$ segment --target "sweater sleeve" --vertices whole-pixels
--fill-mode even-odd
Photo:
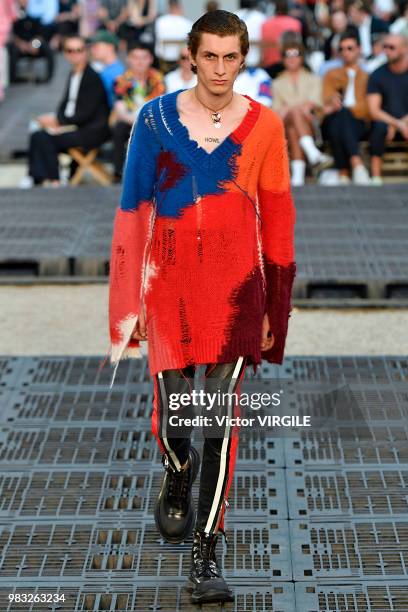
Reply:
[[[271,139],[261,167],[258,188],[258,197],[261,219],[261,229],[262,247],[266,286],[266,312],[268,316],[270,327],[275,339],[271,349],[262,352],[262,358],[271,363],[281,364],[283,360],[289,318],[292,307],[291,302],[292,287],[296,272],[294,240],[294,231],[296,219],[296,212],[290,189],[290,179],[287,149],[283,123],[277,115],[273,114],[270,124]]]
[[[118,364],[122,358],[130,357],[137,358],[141,356],[139,349],[140,342],[131,338],[137,322],[143,298],[144,283],[151,231],[154,218],[154,189],[156,178],[156,163],[155,136],[150,129],[145,106],[139,114],[137,122],[133,125],[126,154],[123,185],[120,206],[116,209],[111,250],[109,288],[109,323],[111,344],[110,353],[111,364]]]

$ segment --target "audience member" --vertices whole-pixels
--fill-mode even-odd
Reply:
[[[240,10],[236,11],[236,14],[243,20],[247,27],[250,45],[250,48],[246,57],[246,65],[252,67],[259,66],[261,62],[261,52],[260,45],[262,38],[262,26],[266,19],[265,14],[258,10],[256,0],[240,0]]]
[[[270,70],[272,66],[280,61],[280,45],[282,33],[290,31],[301,34],[302,28],[301,22],[298,19],[288,16],[288,5],[287,0],[276,0],[275,9],[275,15],[267,19],[262,26],[262,41],[265,46],[263,50],[263,65],[267,71],[271,74]]]
[[[52,34],[54,26],[54,22],[48,23],[48,19],[53,19],[56,15],[52,10],[40,12],[40,9],[50,8],[51,5],[42,4],[37,7],[33,4],[32,0],[19,0],[19,8],[18,19],[14,22],[12,32],[8,46],[9,56],[9,65],[10,83],[16,83],[25,80],[18,76],[18,63],[21,58],[44,58],[46,62],[46,76],[42,79],[37,79],[37,82],[47,82],[52,78],[54,70],[54,56],[51,48],[49,44],[49,39]],[[31,6],[31,14],[27,11]],[[38,12],[33,9],[38,7]],[[45,22],[41,22],[41,17]]]
[[[156,4],[155,0],[128,0],[128,13],[126,21],[122,23],[118,30],[118,35],[121,39],[126,41],[126,46],[134,42],[141,42],[152,45],[154,44],[154,23],[157,16]]]
[[[115,35],[106,30],[98,30],[90,40],[91,46],[90,51],[93,62],[92,66],[99,74],[104,84],[107,95],[109,106],[112,107],[114,100],[114,85],[117,77],[124,73],[126,67],[118,57],[117,52],[119,41]]]
[[[105,29],[117,35],[120,26],[125,23],[128,17],[128,0],[99,0],[100,4],[98,12],[99,25],[100,29]]]
[[[8,42],[13,23],[17,18],[17,8],[14,0],[4,0],[0,5],[0,102],[4,100],[4,89],[6,82],[6,74],[2,73],[6,66],[6,63],[4,55],[7,42]]]
[[[254,99],[268,107],[272,106],[272,80],[267,72],[262,68],[255,66],[249,66],[239,73],[234,84],[234,91],[242,94],[246,94],[250,96]]]
[[[108,123],[109,113],[109,107],[105,90],[99,75],[88,65],[87,52],[84,39],[76,35],[71,35],[65,39],[63,47],[64,56],[71,65],[71,69],[64,95],[58,107],[56,115],[51,114],[38,117],[37,121],[40,129],[31,134],[29,149],[29,176],[34,184],[42,184],[56,186],[60,185],[58,153],[66,151],[71,147],[79,147],[88,150],[98,147],[110,137],[110,132]],[[27,181],[21,186],[28,186]]]
[[[193,23],[183,15],[183,10],[179,0],[169,0],[168,9],[168,13],[157,18],[155,25],[155,53],[160,61],[162,70],[166,73],[176,68],[180,53],[180,45],[176,44],[166,43],[166,41],[187,41],[187,36],[190,31]]]
[[[339,171],[339,183],[350,182],[349,173],[351,167],[353,183],[364,185],[370,184],[370,176],[363,163],[360,153],[359,142],[367,136],[369,116],[366,95],[368,75],[359,65],[361,50],[358,33],[354,30],[344,32],[341,36],[339,49],[344,63],[342,67],[331,70],[325,75],[323,82],[323,98],[325,119],[322,126],[323,132],[330,143],[335,158],[335,166]]]
[[[387,57],[384,51],[384,44],[387,33],[381,33],[379,34],[374,34],[372,37],[372,56],[368,59],[365,60],[362,66],[364,70],[370,74],[375,71],[379,67],[387,62]]]
[[[292,185],[297,186],[303,185],[305,181],[306,159],[317,172],[333,164],[333,159],[319,150],[315,143],[314,135],[322,105],[321,82],[320,78],[304,68],[304,50],[302,45],[294,43],[284,46],[282,50],[283,61],[285,70],[273,81],[273,107],[283,119],[288,141],[291,164]]]
[[[161,73],[152,67],[153,56],[149,47],[140,43],[135,43],[129,47],[127,58],[128,70],[116,79],[114,88],[116,100],[114,104],[114,119],[113,132],[114,154],[114,171],[115,183],[121,180],[127,145],[132,127],[144,103],[164,93],[165,89],[163,77]]]
[[[371,8],[372,9],[370,0],[352,0],[352,3],[349,5],[348,14],[351,24],[355,26],[358,30],[361,46],[362,56],[365,58],[369,58],[372,54],[372,35],[384,32],[388,32],[388,24],[371,13]]]
[[[330,35],[326,39],[324,45],[324,52],[325,60],[328,61],[335,58],[339,57],[339,43],[341,34],[346,30],[347,26],[347,14],[343,11],[337,11],[332,14],[330,20],[331,31]]]
[[[165,82],[166,92],[169,93],[177,91],[181,89],[187,89],[195,86],[197,82],[197,78],[191,68],[191,60],[187,46],[181,50],[178,68],[168,73],[164,78]]]
[[[384,153],[386,143],[395,140],[408,141],[408,39],[400,34],[389,34],[385,40],[384,48],[387,58],[387,64],[383,65],[370,75],[367,90],[369,111],[373,121],[370,146],[371,152],[371,170],[373,183],[378,185],[382,183],[381,173],[382,165],[382,157]]]
[[[406,0],[401,7],[401,16],[392,23],[390,27],[390,32],[396,34],[403,34],[408,40],[408,3]]]
[[[71,34],[79,34],[79,22],[81,14],[81,8],[78,0],[59,0],[59,11],[56,20],[57,35],[59,36],[58,42],[59,44],[61,38]]]
[[[58,14],[59,6],[58,0],[28,0],[27,7],[27,16],[33,19],[39,19],[41,36],[49,43],[56,31],[56,23]]]

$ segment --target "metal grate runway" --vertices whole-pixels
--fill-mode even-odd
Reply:
[[[109,389],[111,369],[107,366],[99,373],[100,357],[44,357],[22,358],[4,356],[0,358],[0,611],[155,611],[173,612],[196,610],[183,588],[189,565],[190,541],[178,546],[163,543],[154,526],[153,509],[162,478],[161,460],[150,427],[152,391],[145,359],[121,363],[113,390]],[[290,396],[283,412],[322,418],[322,426],[314,430],[294,428],[290,435],[280,436],[261,430],[242,430],[226,525],[230,546],[219,542],[218,555],[237,598],[233,604],[204,606],[204,610],[298,612],[344,612],[408,610],[408,523],[407,500],[408,467],[406,418],[408,407],[408,361],[400,357],[343,357],[291,357],[281,366],[263,365],[257,383],[264,391],[278,379]],[[24,602],[24,594],[33,598],[61,594],[66,601]],[[252,373],[248,371],[243,388],[254,390]],[[198,445],[202,439],[197,430],[195,440]]]

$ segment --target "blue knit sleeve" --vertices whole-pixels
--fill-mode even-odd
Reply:
[[[152,117],[151,102],[144,105],[132,127],[125,159],[123,185],[120,206],[122,210],[132,210],[137,209],[141,201],[150,201],[153,195],[156,178],[156,164],[159,148],[158,138],[154,130],[150,126]]]

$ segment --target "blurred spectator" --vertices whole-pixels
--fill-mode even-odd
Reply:
[[[249,95],[255,100],[269,107],[272,105],[272,80],[264,69],[254,66],[248,66],[247,68],[239,73],[234,84],[234,90],[239,93]]]
[[[54,49],[59,49],[62,45],[62,41],[65,36],[72,34],[79,34],[79,24],[81,13],[81,8],[78,0],[59,0],[59,8],[56,20],[56,32],[51,39],[50,46]]]
[[[191,69],[191,62],[189,53],[187,47],[184,47],[181,51],[178,68],[168,73],[164,78],[165,82],[166,92],[171,93],[183,89],[187,89],[195,86],[197,82],[197,78]]]
[[[27,16],[33,19],[38,19],[41,25],[41,36],[49,43],[56,30],[56,23],[59,7],[58,0],[28,0],[27,7]]]
[[[379,67],[387,62],[387,57],[384,51],[383,47],[385,39],[387,35],[386,33],[381,33],[373,35],[372,40],[372,54],[371,58],[364,61],[363,69],[367,72],[370,73],[374,72]]]
[[[72,69],[69,75],[65,93],[58,107],[56,115],[50,114],[38,117],[37,121],[39,129],[31,134],[29,150],[29,175],[35,184],[59,186],[59,172],[58,153],[65,151],[71,147],[81,147],[86,150],[98,147],[110,137],[110,132],[108,124],[109,110],[105,89],[99,76],[89,65],[87,61],[87,52],[84,39],[76,35],[71,35],[64,40],[64,56],[71,65]],[[28,187],[31,181],[24,181],[21,186]]]
[[[400,34],[389,34],[386,39],[384,45],[384,50],[387,56],[388,62],[370,75],[367,90],[370,115],[373,120],[370,143],[371,153],[371,169],[374,184],[381,184],[381,165],[386,143],[395,140],[408,141],[408,39]]]
[[[125,23],[128,17],[128,0],[99,0],[100,4],[98,12],[99,25],[100,29],[107,29],[113,33],[117,34],[119,27],[124,23]]]
[[[408,38],[408,2],[404,2],[404,3],[401,7],[401,16],[395,20],[390,27],[390,32],[403,35]]]
[[[138,42],[153,45],[154,41],[154,23],[157,15],[156,4],[155,0],[128,0],[128,15],[126,21],[118,28],[118,35],[121,39],[126,41],[127,48],[131,43]]]
[[[144,103],[164,93],[165,89],[163,77],[161,73],[152,67],[153,57],[149,47],[140,43],[135,43],[129,47],[127,59],[129,69],[116,79],[114,88],[116,100],[114,104],[114,122],[113,129],[115,182],[119,182],[121,178],[127,145],[132,127]]]
[[[330,36],[325,40],[324,47],[324,55],[326,61],[338,57],[339,53],[339,43],[341,34],[346,30],[347,26],[347,17],[345,11],[337,11],[332,14],[330,20],[331,32]]]
[[[373,5],[373,11],[372,9],[373,14],[388,24],[393,20],[394,16],[397,11],[397,8],[393,0],[374,0]]]
[[[191,29],[193,23],[183,15],[183,10],[178,0],[169,0],[169,4],[168,13],[157,18],[155,25],[155,37],[156,41],[155,52],[160,61],[163,71],[166,73],[173,69],[177,68],[177,63],[180,53],[181,46],[177,44],[166,44],[166,41],[187,41],[187,36]]]
[[[240,19],[244,21],[247,27],[249,36],[250,48],[246,58],[246,65],[252,67],[259,66],[261,62],[261,55],[260,44],[262,37],[262,25],[266,20],[266,16],[261,11],[257,10],[257,4],[256,0],[240,0],[240,10],[236,11],[236,13]],[[252,43],[258,43],[255,45]]]
[[[353,29],[352,31],[347,31],[341,35],[339,49],[345,66],[331,70],[326,73],[323,82],[323,98],[325,118],[322,126],[323,132],[329,141],[334,154],[335,166],[339,171],[340,183],[350,182],[349,171],[351,167],[353,183],[364,185],[370,184],[370,176],[361,159],[359,142],[367,136],[369,116],[366,95],[368,75],[359,65],[361,50],[357,32]]]
[[[41,4],[35,5],[32,0],[19,0],[19,7],[18,18],[13,25],[12,35],[8,46],[9,54],[9,61],[10,81],[13,83],[20,82],[25,79],[18,77],[18,63],[21,58],[45,58],[46,62],[46,75],[42,82],[47,82],[52,78],[54,69],[54,56],[49,44],[49,40],[54,30],[55,26],[53,20],[48,24],[48,19],[54,19],[56,15],[56,11],[51,10],[54,6],[50,0],[50,4]],[[31,14],[27,11],[31,7]],[[40,82],[39,78],[36,82]]]
[[[81,2],[81,11],[80,30],[80,34],[86,38],[88,38],[93,35],[99,26],[99,18],[100,0],[86,0],[85,2]]]
[[[288,7],[287,0],[276,0],[275,11],[275,15],[266,20],[262,26],[262,42],[266,45],[263,51],[263,65],[270,74],[270,68],[280,60],[280,41],[282,34],[289,31],[301,34],[302,28],[301,22],[298,19],[288,16]]]
[[[372,55],[372,35],[384,32],[388,32],[388,24],[374,15],[371,14],[371,5],[370,0],[353,0],[348,9],[348,15],[351,23],[358,29],[361,46],[361,49],[363,57],[368,58]]]
[[[6,81],[6,76],[3,72],[6,66],[5,56],[5,48],[8,41],[14,20],[17,18],[17,8],[14,0],[4,0],[0,5],[0,103],[4,98],[4,88]]]
[[[125,65],[118,59],[117,52],[119,41],[115,35],[106,30],[100,30],[90,39],[91,47],[90,49],[93,62],[92,66],[99,74],[104,84],[108,99],[109,106],[112,107],[114,100],[114,86],[116,78],[125,72]]]
[[[318,115],[322,107],[321,84],[320,78],[304,68],[304,50],[302,44],[295,44],[285,45],[282,50],[283,62],[285,70],[273,81],[273,108],[283,118],[288,141],[291,164],[292,185],[297,186],[303,185],[305,181],[306,160],[317,170],[321,170],[331,165],[333,161],[331,157],[321,152],[316,146],[314,137],[317,125]]]

